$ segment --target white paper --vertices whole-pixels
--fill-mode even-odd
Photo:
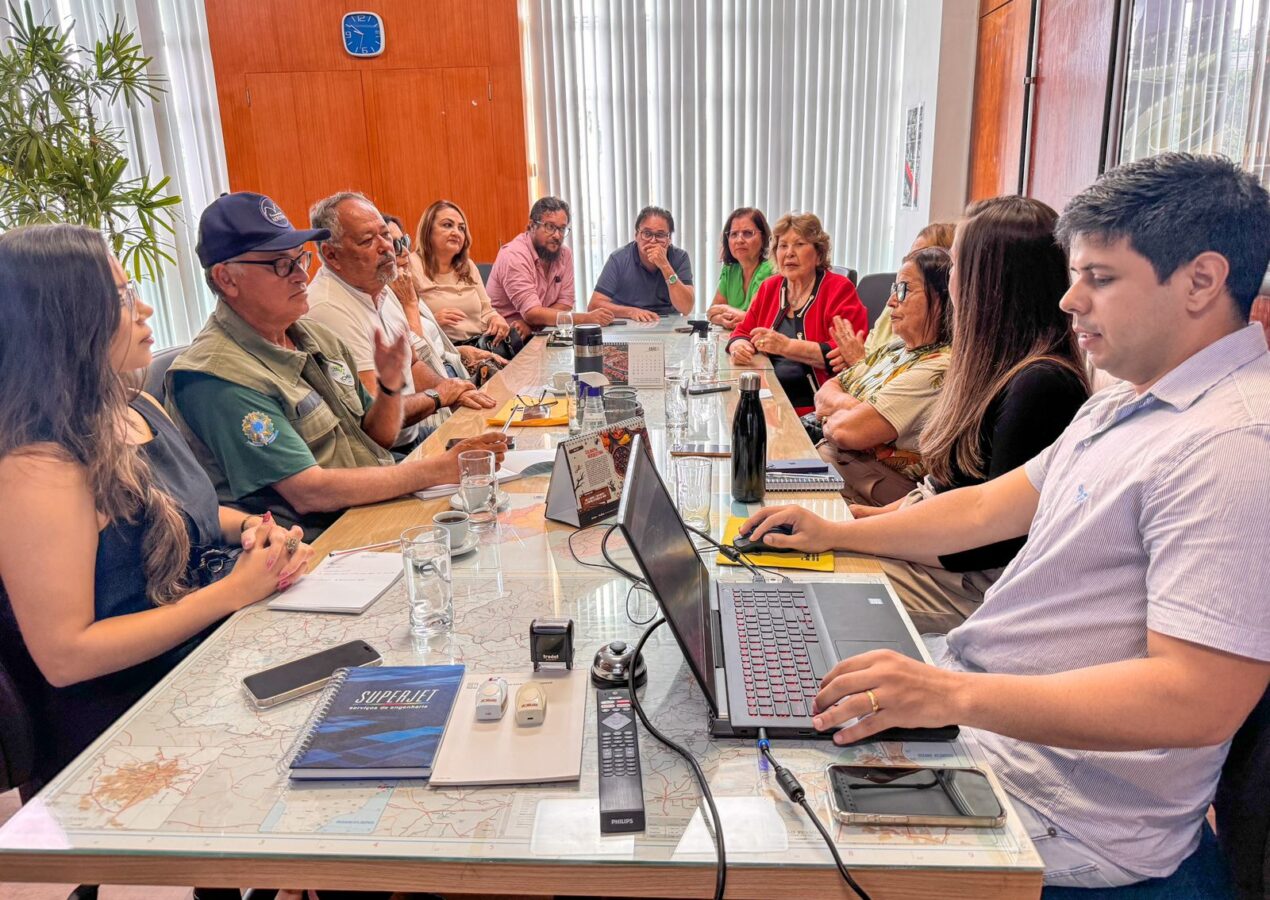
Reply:
[[[543,799],[537,803],[530,845],[531,854],[544,857],[577,856],[599,856],[629,858],[634,854],[635,835],[604,835],[599,832],[600,815],[598,798],[584,799]]]
[[[495,474],[500,485],[524,477],[524,472],[532,466],[541,463],[549,464],[554,460],[555,449],[539,450],[507,451],[502,465]],[[415,492],[415,496],[424,501],[457,494],[460,488],[460,484],[441,484]]]
[[[788,850],[788,831],[771,797],[755,797],[716,797],[715,800],[726,841],[727,854],[783,852]],[[684,832],[674,852],[675,857],[700,854],[712,854],[716,853],[714,841],[706,826],[700,806]]]
[[[770,388],[761,388],[758,395],[760,400],[772,399],[774,395]]]
[[[360,613],[368,607],[402,575],[404,570],[401,555],[396,552],[374,552],[368,551],[331,558],[286,591],[277,595],[267,604],[270,609],[294,611]]]

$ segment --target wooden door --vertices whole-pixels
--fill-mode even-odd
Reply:
[[[999,5],[983,0],[980,17],[971,146],[971,167],[969,183],[969,200],[975,200],[1005,194],[1017,194],[1022,142],[1024,95],[1032,0],[1007,0]]]

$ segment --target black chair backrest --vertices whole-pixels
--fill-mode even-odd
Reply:
[[[1268,690],[1233,739],[1221,776],[1214,801],[1218,841],[1230,865],[1232,880],[1240,898],[1270,898],[1270,690]]]
[[[178,355],[186,349],[188,345],[182,345],[155,353],[151,363],[147,368],[143,386],[143,390],[153,396],[162,406],[165,398],[164,380],[168,368]]]
[[[29,715],[16,683],[0,660],[0,723],[4,723],[0,730],[0,793],[22,787],[32,778],[34,765],[34,732]]]
[[[857,293],[861,302],[868,314],[868,320],[870,327],[874,324],[885,308],[890,296],[890,285],[895,282],[896,273],[877,273],[866,275],[856,284]]]
[[[492,263],[478,263],[477,266],[482,282],[487,284],[488,282],[490,273],[492,269]]]
[[[859,279],[857,270],[844,266],[830,265],[830,271],[847,277],[854,285],[858,283]]]

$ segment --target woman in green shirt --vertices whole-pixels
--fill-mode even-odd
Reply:
[[[735,210],[727,217],[721,238],[721,260],[723,264],[719,277],[716,294],[707,312],[707,318],[713,323],[729,330],[734,329],[744,316],[761,283],[775,273],[772,261],[768,258],[771,230],[762,212],[755,208],[743,207]]]

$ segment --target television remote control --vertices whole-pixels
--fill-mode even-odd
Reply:
[[[600,770],[599,777],[600,833],[638,832],[645,830],[645,813],[636,720],[629,691],[625,689],[598,689],[597,694],[597,727]]]

